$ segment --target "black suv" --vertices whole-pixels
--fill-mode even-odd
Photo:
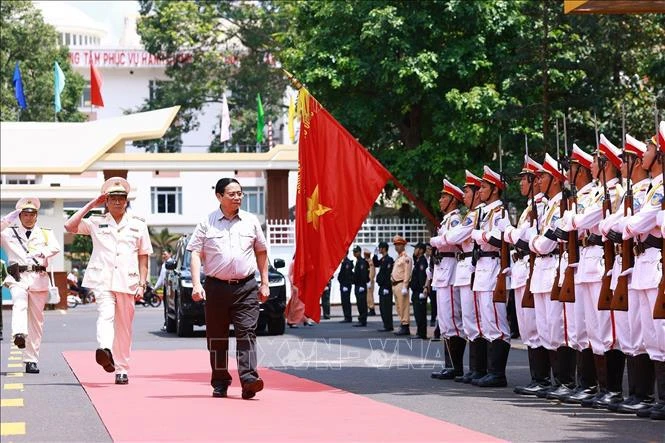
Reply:
[[[190,238],[184,235],[177,244],[174,256],[166,262],[167,273],[164,292],[164,317],[167,332],[176,332],[179,337],[192,335],[194,325],[201,326],[205,325],[205,301],[195,302],[191,299],[192,289],[192,283],[190,267],[190,252],[185,249]],[[269,263],[269,277],[270,297],[266,302],[260,304],[260,311],[256,333],[264,332],[266,328],[269,335],[282,335],[285,330],[285,322],[284,311],[286,304],[286,284],[284,275],[274,268],[283,268],[285,264],[283,259],[275,259],[274,267]],[[201,279],[202,283],[206,276],[202,275]],[[257,271],[256,277],[258,282],[259,276]]]

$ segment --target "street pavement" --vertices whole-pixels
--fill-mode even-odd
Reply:
[[[442,342],[398,338],[389,333],[376,332],[380,325],[380,317],[369,317],[368,328],[358,328],[341,323],[341,309],[333,306],[333,318],[311,327],[287,328],[285,336],[259,336],[259,365],[325,384],[395,406],[510,441],[607,441],[628,442],[665,441],[665,425],[661,422],[515,395],[512,390],[515,385],[528,383],[527,353],[517,342],[511,351],[508,366],[509,388],[484,389],[452,382],[430,379],[430,372],[441,368]],[[40,361],[40,375],[23,374],[23,366],[10,349],[10,311],[3,310],[5,339],[1,343],[2,431],[20,431],[24,422],[24,434],[2,436],[2,442],[44,441],[95,442],[112,441],[110,436],[90,400],[62,355],[63,350],[90,350],[90,365],[96,365],[94,360],[96,305],[80,305],[67,311],[47,311]],[[205,349],[205,328],[195,328],[194,337],[182,338],[162,332],[163,308],[136,306],[133,348],[139,350],[160,350]],[[325,439],[326,429],[341,426],[348,417],[321,417],[320,435],[311,435],[312,440]],[[288,433],[279,432],[279,417],[274,417],[275,427],[266,427],[266,441],[287,441]],[[160,420],[159,411],[147,411],[135,419],[138,427],[143,420]],[[182,423],[165,425],[187,426],[192,415],[183,410]],[[292,404],[284,407],[295,411],[308,405]],[[408,423],[385,423],[385,427],[408,426]],[[23,406],[10,406],[16,402],[10,399],[23,399]],[[270,389],[270,379],[266,379],[266,389]]]

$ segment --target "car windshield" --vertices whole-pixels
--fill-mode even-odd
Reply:
[[[181,267],[182,270],[189,270],[190,268],[190,263],[191,253],[189,250],[185,250]]]

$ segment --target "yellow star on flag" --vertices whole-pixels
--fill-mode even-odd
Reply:
[[[307,222],[313,224],[314,229],[318,231],[319,223],[319,217],[323,215],[327,212],[332,208],[326,207],[319,203],[319,195],[318,184],[314,190],[311,196],[307,198]]]

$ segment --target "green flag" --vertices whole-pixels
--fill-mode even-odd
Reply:
[[[264,124],[264,112],[261,100],[260,94],[257,94],[257,138],[256,136],[257,143],[262,143],[264,138],[263,136]]]

